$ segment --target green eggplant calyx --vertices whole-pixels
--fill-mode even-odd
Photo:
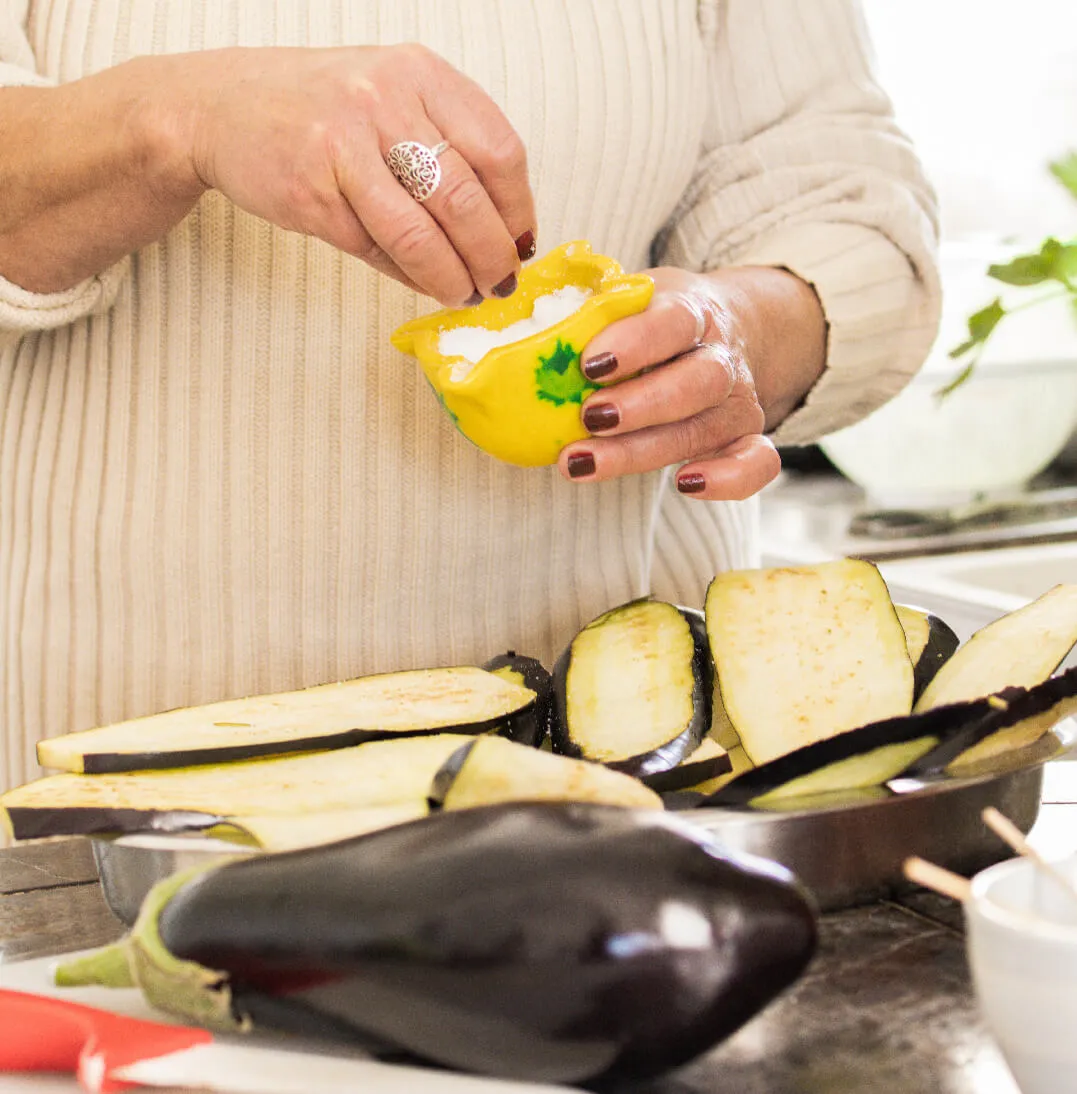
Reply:
[[[228,1031],[247,1031],[252,1024],[246,1016],[237,1017],[233,1012],[227,973],[206,968],[194,962],[177,958],[170,953],[161,939],[158,927],[160,915],[171,899],[189,882],[210,869],[213,865],[202,865],[167,878],[155,885],[146,896],[137,919],[128,938],[129,960],[135,980],[149,1003],[164,1011],[213,1029]]]
[[[227,974],[174,956],[161,939],[158,926],[161,914],[170,901],[186,884],[212,868],[214,864],[205,864],[173,875],[157,883],[144,898],[138,917],[127,936],[122,940],[90,955],[61,965],[56,971],[55,981],[60,986],[98,985],[114,987],[138,986],[149,1005],[199,1025],[222,1031],[246,1031],[252,1027],[249,1018],[233,1014]]]
[[[61,963],[54,972],[54,983],[61,987],[99,986],[111,988],[128,988],[137,986],[128,960],[128,948],[125,940],[104,947],[84,956]]]

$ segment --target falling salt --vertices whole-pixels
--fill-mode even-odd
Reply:
[[[447,358],[464,358],[455,362],[452,369],[452,381],[458,382],[466,377],[473,367],[489,352],[498,347],[522,340],[545,330],[578,311],[591,295],[591,291],[572,285],[568,285],[536,298],[533,305],[532,314],[501,329],[488,329],[484,327],[465,326],[443,331],[440,336],[438,346],[440,354]]]

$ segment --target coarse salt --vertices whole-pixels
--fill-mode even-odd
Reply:
[[[493,349],[528,338],[545,330],[578,311],[592,294],[589,290],[572,285],[568,285],[536,298],[531,315],[500,329],[488,329],[484,327],[468,326],[442,331],[439,338],[438,348],[441,355],[447,358],[463,358],[453,363],[451,375],[453,382],[462,381],[482,358]]]

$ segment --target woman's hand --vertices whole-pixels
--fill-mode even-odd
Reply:
[[[642,313],[613,323],[585,348],[581,364],[588,378],[605,387],[588,398],[582,409],[583,424],[593,436],[565,447],[558,462],[563,475],[577,481],[597,481],[683,463],[675,478],[680,492],[701,499],[743,499],[757,492],[779,474],[780,456],[764,432],[797,406],[824,368],[827,324],[813,288],[785,270],[768,268],[731,268],[704,275],[664,268],[650,271],[657,287],[650,307]]]
[[[424,47],[404,45],[387,47],[235,49],[141,57],[53,88],[4,88],[0,100],[0,274],[33,292],[60,292],[160,238],[185,216],[207,188],[217,188],[240,207],[283,228],[314,235],[449,306],[463,305],[476,294],[505,296],[514,290],[520,261],[534,253],[535,213],[523,143],[500,110],[480,87]],[[450,145],[440,156],[441,184],[423,204],[410,195],[389,170],[385,160],[394,143],[412,141],[433,147],[446,139]]]
[[[239,206],[282,227],[317,236],[451,307],[474,301],[475,294],[505,296],[514,291],[520,259],[534,254],[535,213],[523,143],[500,109],[479,86],[425,47],[411,45],[325,49],[238,49],[188,56],[188,125],[194,169],[205,185],[218,189]],[[414,141],[431,148],[445,139],[450,147],[439,156],[442,183],[423,204],[411,197],[386,166],[387,153],[397,142]]]

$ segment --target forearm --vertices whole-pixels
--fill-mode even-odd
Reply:
[[[720,309],[730,328],[725,334],[739,350],[752,372],[760,404],[766,415],[766,430],[771,431],[789,414],[799,406],[824,369],[827,349],[827,324],[822,306],[813,288],[799,277],[781,268],[744,266],[723,268],[706,275],[713,286]]]
[[[180,115],[157,107],[158,93],[176,63],[170,58],[139,59],[55,88],[14,87],[0,90],[0,276],[30,291],[46,293],[64,290],[160,237],[183,218],[205,188],[191,165],[179,124]]]

